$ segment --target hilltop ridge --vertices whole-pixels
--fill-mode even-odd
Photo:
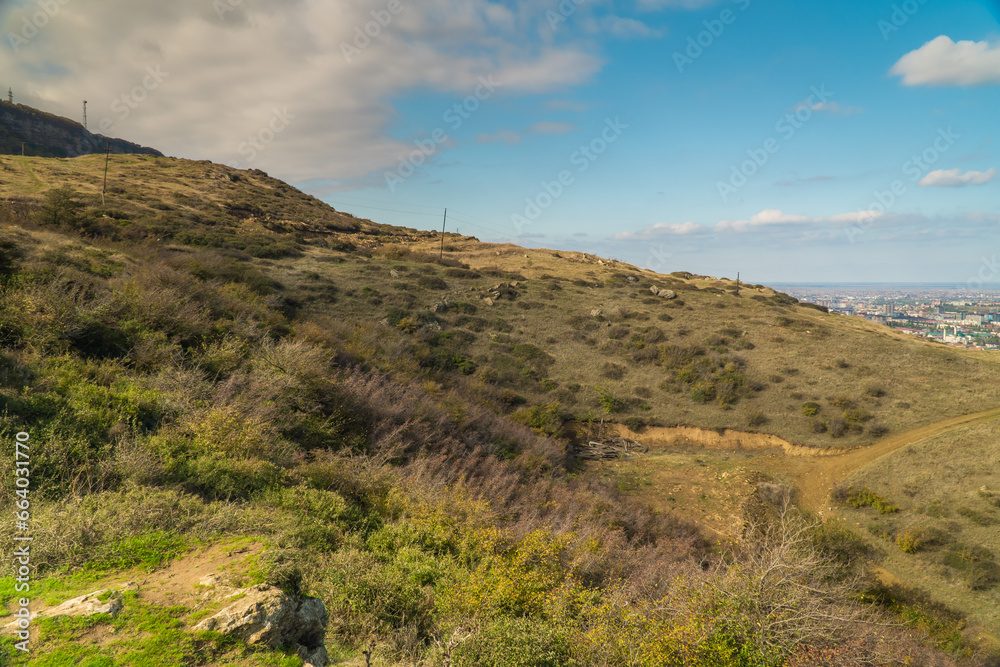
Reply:
[[[66,158],[105,152],[108,145],[112,154],[143,154],[157,156],[163,155],[160,151],[121,139],[108,137],[90,132],[81,123],[22,104],[13,104],[5,100],[0,102],[0,154],[19,155],[23,154],[27,156],[56,157]]]

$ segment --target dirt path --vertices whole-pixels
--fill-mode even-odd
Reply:
[[[894,435],[867,447],[819,450],[797,446],[773,435],[726,431],[720,434],[715,431],[691,427],[648,428],[641,434],[637,434],[622,426],[617,427],[623,436],[638,439],[652,450],[688,445],[723,451],[746,452],[755,450],[761,453],[783,451],[785,456],[777,457],[774,463],[775,471],[783,473],[791,479],[799,491],[799,502],[806,509],[821,513],[828,508],[828,497],[834,486],[853,472],[905,446],[961,427],[990,421],[1000,418],[1000,408],[994,408],[986,411],[950,418]]]

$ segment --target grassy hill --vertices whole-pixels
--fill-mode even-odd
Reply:
[[[0,158],[0,411],[0,440],[9,455],[18,430],[31,434],[35,575],[49,605],[139,571],[175,566],[228,538],[264,546],[238,576],[319,595],[331,611],[326,646],[344,664],[364,664],[362,650],[374,643],[377,665],[667,665],[948,664],[954,657],[974,665],[975,639],[936,625],[929,644],[914,629],[879,626],[878,619],[921,608],[916,600],[863,597],[876,583],[864,575],[864,544],[840,529],[783,507],[754,482],[743,499],[744,528],[722,544],[706,538],[695,523],[629,498],[628,487],[580,465],[571,448],[571,433],[604,417],[642,431],[645,424],[762,431],[813,448],[867,446],[882,435],[1000,404],[993,357],[899,336],[885,328],[826,313],[764,287],[683,273],[660,275],[594,256],[489,244],[450,234],[439,262],[436,234],[387,226],[343,214],[259,171],[147,156],[114,156],[102,204],[103,159]],[[295,659],[190,630],[200,611],[184,604],[166,609],[141,589],[122,619],[96,618],[76,625],[41,621],[37,655],[55,665],[111,657],[111,664],[147,664],[165,635],[176,649],[157,664],[296,664]],[[6,512],[16,500],[12,466],[0,469],[0,503]],[[15,593],[11,579],[0,579],[0,599],[9,604]],[[7,660],[25,662],[3,639]],[[127,632],[127,639],[108,641],[110,628]],[[0,560],[11,562],[11,546],[2,544]]]

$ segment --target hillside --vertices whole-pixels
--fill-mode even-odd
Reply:
[[[48,157],[72,157],[105,152],[109,146],[112,154],[144,154],[162,156],[159,151],[124,140],[91,133],[78,122],[20,104],[12,104],[7,101],[0,101],[0,155],[20,155]]]
[[[241,171],[205,162],[127,155],[112,157],[107,200],[102,204],[103,155],[66,159],[0,157],[0,407],[0,438],[12,458],[15,432],[30,434],[34,580],[45,609],[87,592],[138,582],[121,594],[125,610],[76,620],[38,619],[35,649],[54,665],[113,658],[113,664],[300,665],[300,657],[192,628],[220,606],[191,573],[209,561],[234,589],[263,584],[318,597],[327,608],[326,649],[335,664],[363,665],[369,649],[378,665],[727,665],[984,664],[976,633],[901,588],[889,592],[875,579],[864,539],[785,505],[781,475],[739,475],[724,522],[688,507],[673,512],[641,496],[649,469],[616,473],[579,461],[573,444],[602,421],[622,423],[642,437],[673,426],[698,427],[729,438],[774,437],[811,452],[871,445],[885,436],[1000,405],[994,357],[899,336],[885,327],[829,314],[765,287],[684,273],[661,275],[590,255],[485,243],[451,233],[439,260],[439,234],[382,225],[341,213],[258,170]],[[686,474],[729,480],[744,452],[717,457],[671,452],[635,461]],[[0,471],[0,506],[13,512],[15,472]],[[0,599],[14,612],[14,579],[0,574]],[[9,639],[0,640],[0,653],[12,664],[26,664]],[[672,501],[692,506],[710,499],[684,488]],[[165,568],[187,573],[167,596]],[[14,558],[5,541],[0,561]]]

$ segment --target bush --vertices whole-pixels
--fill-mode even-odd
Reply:
[[[861,408],[853,408],[845,411],[843,416],[846,421],[853,424],[860,424],[872,420],[872,415],[868,411]]]
[[[877,438],[885,436],[889,431],[889,427],[881,423],[877,422],[869,425],[867,429],[868,433],[872,436]]]
[[[847,422],[840,418],[836,418],[829,421],[828,426],[828,431],[833,438],[839,438],[845,436],[849,429],[849,426]]]
[[[988,526],[996,524],[997,520],[993,517],[964,506],[957,508],[956,512],[960,515],[977,525],[982,526]]]
[[[960,571],[967,584],[974,590],[984,590],[994,587],[1000,580],[1000,568],[995,561],[992,553],[985,547],[956,545],[945,553],[943,560],[944,564]]]
[[[885,498],[877,494],[866,487],[859,489],[850,488],[836,490],[834,494],[834,498],[840,501],[846,502],[854,508],[871,507],[882,514],[895,513],[899,511],[898,507],[890,502]]]
[[[79,193],[71,187],[65,186],[47,191],[41,210],[41,218],[43,222],[58,226],[64,225],[75,226],[78,220],[79,211],[85,206],[78,199]]]
[[[769,419],[765,413],[756,410],[748,413],[747,418],[747,422],[750,427],[756,427],[764,425],[768,423]]]
[[[604,386],[598,386],[594,388],[598,395],[598,401],[608,414],[619,412],[625,409],[627,405],[625,401],[617,396],[616,392],[612,388]]]
[[[535,430],[547,436],[553,436],[557,434],[562,425],[562,420],[560,416],[560,405],[557,401],[541,406],[533,406],[515,411],[511,417],[515,421]]]
[[[690,394],[693,401],[700,403],[706,403],[710,402],[716,398],[717,394],[716,386],[711,382],[703,380],[694,384],[691,389]]]
[[[927,533],[923,529],[911,526],[903,529],[896,535],[895,542],[898,547],[905,553],[915,553],[924,547],[928,541]]]
[[[417,281],[418,285],[429,289],[440,290],[444,290],[448,288],[448,286],[446,282],[440,278],[435,276],[420,276]]]
[[[821,407],[820,405],[814,402],[808,402],[802,405],[802,413],[806,416],[810,417],[816,415],[820,411]]]
[[[514,618],[493,621],[458,647],[453,653],[454,667],[569,667],[578,663],[573,660],[569,640],[560,628],[544,621],[531,618]]]
[[[623,366],[609,362],[605,362],[602,367],[601,372],[604,377],[615,380],[621,379],[625,374],[625,369]]]

